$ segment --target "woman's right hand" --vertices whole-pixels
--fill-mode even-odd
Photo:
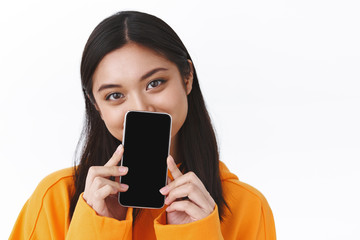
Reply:
[[[120,220],[125,219],[127,209],[119,204],[117,196],[118,192],[126,192],[128,188],[128,185],[119,183],[119,177],[126,175],[128,170],[127,167],[119,166],[117,165],[121,159],[123,154],[124,150],[122,145],[120,145],[115,152],[108,162],[103,166],[94,166],[90,167],[87,175],[83,197],[86,202],[90,206],[95,210],[98,215],[103,216],[114,218]],[[115,182],[110,179],[111,176],[115,177]]]

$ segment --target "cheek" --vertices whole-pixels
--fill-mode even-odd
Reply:
[[[121,110],[111,109],[103,109],[102,112],[102,118],[108,130],[112,135],[113,136],[119,140],[122,141],[123,135],[123,125],[124,121],[125,111]]]
[[[161,101],[160,100],[158,106],[162,106],[157,110],[168,113],[172,116],[172,125],[171,136],[174,137],[177,133],[183,124],[186,118],[188,109],[187,96],[186,94],[181,92],[176,91],[163,97]]]
[[[187,115],[188,109],[187,100],[181,104],[176,106],[172,114],[173,118],[172,119],[172,132],[171,134],[173,138],[178,132],[184,123]]]

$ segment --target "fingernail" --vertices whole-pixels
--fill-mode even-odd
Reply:
[[[168,187],[166,186],[164,187],[159,190],[161,194],[165,195],[167,192],[168,191]]]
[[[122,166],[120,166],[119,169],[120,173],[124,173],[128,171],[128,167]]]
[[[117,147],[116,152],[119,153],[120,151],[123,147],[123,145],[121,144]]]
[[[121,184],[120,188],[121,186],[121,190],[125,190],[124,191],[128,190],[129,186],[125,184]]]

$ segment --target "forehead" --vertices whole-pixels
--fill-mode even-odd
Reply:
[[[159,67],[168,69],[170,71],[177,71],[177,67],[174,63],[170,61],[162,55],[144,46],[132,43],[129,43],[120,48],[113,51],[109,53],[101,60],[94,73],[93,78],[93,86],[98,85],[102,82],[107,81],[114,81],[124,79],[139,79],[145,73]]]

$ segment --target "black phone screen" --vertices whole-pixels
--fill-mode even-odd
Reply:
[[[169,153],[171,125],[171,116],[166,113],[143,112],[135,111],[128,111],[125,117],[123,142],[124,152],[121,165],[129,168],[127,175],[120,177],[120,182],[129,185],[129,189],[125,192],[119,192],[119,203],[124,206],[144,208],[159,208],[163,207],[165,197],[159,191],[162,187],[166,185],[167,175],[167,164],[166,160]]]

